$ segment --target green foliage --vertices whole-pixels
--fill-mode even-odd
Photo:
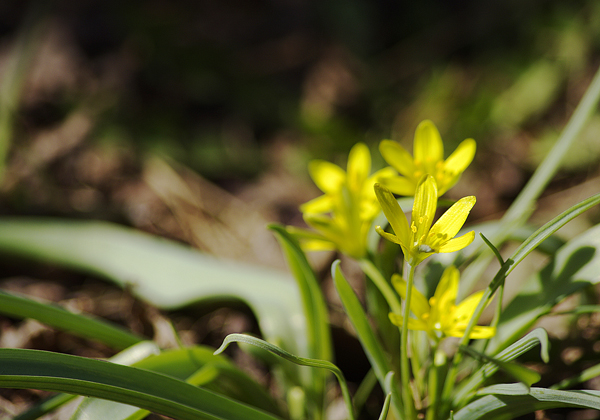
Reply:
[[[174,418],[194,420],[235,419],[276,419],[277,417],[225,397],[162,374],[140,369],[92,359],[36,350],[14,349],[0,349],[0,362],[4,367],[0,376],[0,386],[11,388],[35,388],[45,390],[87,395],[133,405]]]

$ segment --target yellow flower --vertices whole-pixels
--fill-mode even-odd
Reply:
[[[426,331],[431,338],[438,340],[444,337],[462,337],[471,318],[483,294],[483,291],[472,294],[456,306],[456,300],[459,283],[459,271],[453,266],[449,266],[443,273],[434,295],[429,301],[414,287],[411,294],[410,311],[417,317],[408,319],[408,329]],[[475,326],[468,337],[473,339],[488,338],[494,336],[496,331],[494,327]],[[405,299],[407,284],[401,276],[394,274],[392,278],[392,283],[401,297]],[[389,318],[393,324],[402,327],[403,316],[395,313],[390,313]]]
[[[371,169],[371,157],[368,147],[362,143],[358,143],[350,151],[347,167],[347,172],[335,164],[320,160],[310,161],[309,172],[314,182],[325,194],[300,206],[305,222],[316,231],[313,231],[292,227],[287,227],[300,241],[305,250],[312,251],[337,249],[346,254],[355,258],[361,258],[366,255],[367,245],[367,235],[373,221],[379,212],[379,208],[373,187],[376,182],[380,182],[387,177],[395,176],[396,172],[389,166],[369,176]]]
[[[473,160],[476,148],[476,142],[472,139],[465,139],[450,156],[444,162],[444,155],[443,144],[438,130],[431,121],[425,120],[419,124],[416,130],[414,140],[414,159],[399,143],[389,140],[383,140],[380,144],[380,151],[386,162],[398,171],[401,175],[381,182],[394,193],[405,196],[411,196],[415,194],[415,190],[418,182],[425,173],[433,176],[437,183],[439,197],[456,184],[460,176]]]
[[[395,234],[385,232],[379,225],[375,230],[384,238],[400,245],[406,261],[414,267],[434,253],[447,253],[457,251],[469,245],[474,240],[474,231],[469,232],[457,238],[454,238],[464,224],[469,213],[476,201],[474,196],[464,197],[455,203],[432,225],[436,210],[438,197],[436,183],[431,175],[424,175],[417,186],[414,201],[410,226],[404,213],[390,190],[378,184],[374,185],[375,192],[382,209]]]

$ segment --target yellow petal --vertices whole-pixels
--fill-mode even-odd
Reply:
[[[402,242],[407,248],[410,244],[410,229],[405,215],[392,193],[386,188],[379,184],[375,184],[374,189],[378,200],[386,217],[399,240],[401,244]]]
[[[397,244],[401,246],[402,251],[406,259],[408,259],[409,254],[408,252],[407,245],[400,240],[397,236],[384,231],[380,226],[376,226],[375,229],[377,233],[385,239],[389,241]]]
[[[380,181],[383,185],[389,189],[394,193],[403,196],[414,196],[415,194],[416,185],[415,182],[407,178],[398,176],[393,178],[384,179]]]
[[[443,144],[439,132],[434,124],[429,120],[425,120],[419,124],[416,130],[414,140],[414,155],[415,163],[425,165],[427,168],[431,165],[443,160]]]
[[[452,321],[455,323],[468,323],[481,299],[483,295],[483,291],[472,294],[461,302],[456,308],[453,315],[454,320]]]
[[[301,240],[301,246],[303,250],[308,251],[332,251],[336,250],[336,246],[333,242],[325,240],[311,239]]]
[[[471,332],[469,336],[469,338],[474,339],[482,339],[489,338],[493,337],[496,333],[496,328],[487,326],[475,326]],[[464,335],[464,330],[463,333]]]
[[[419,241],[422,236],[426,234],[431,226],[435,213],[437,205],[437,187],[434,178],[430,175],[424,175],[417,186],[415,196],[413,207],[411,224],[414,224],[416,228],[416,232],[413,230],[416,240]]]
[[[357,143],[350,151],[348,160],[347,171],[349,187],[355,191],[359,191],[364,181],[368,178],[371,167],[371,156],[368,147],[363,143]]]
[[[471,231],[457,238],[452,239],[441,245],[437,252],[444,253],[449,253],[457,251],[462,249],[469,245],[473,242],[475,235],[474,231]]]
[[[334,201],[332,197],[327,195],[323,195],[301,205],[299,210],[304,213],[324,213],[332,211],[334,206]]]
[[[346,179],[346,175],[343,169],[336,165],[326,161],[320,160],[314,160],[309,163],[308,169],[311,177],[319,189],[326,193],[334,193],[340,190],[342,185]]]
[[[494,336],[497,330],[493,327],[481,326],[475,326],[471,332],[468,338],[475,339],[479,339],[490,338]],[[448,336],[457,337],[462,337],[464,334],[466,329],[466,325],[461,326],[456,326],[452,328],[444,330],[444,334]]]
[[[408,329],[412,330],[427,331],[429,326],[423,321],[418,319],[412,318],[408,318]],[[392,323],[398,327],[402,328],[403,324],[403,316],[395,313],[389,313],[389,318]]]
[[[413,286],[411,295],[410,308],[411,312],[416,315],[420,319],[424,315],[430,313],[430,308],[429,304],[424,296]],[[398,274],[394,274],[391,279],[394,287],[403,300],[406,299],[406,292],[407,284],[405,280]]]
[[[476,198],[473,196],[468,196],[459,200],[450,207],[437,221],[430,229],[428,243],[436,243],[438,246],[453,238],[463,226],[470,211],[476,202]]]
[[[391,167],[387,167],[377,171],[373,174],[364,182],[363,187],[362,193],[364,198],[371,199],[376,202],[374,187],[375,183],[380,183],[386,181],[386,180],[396,176],[396,171]]]
[[[476,148],[476,142],[472,139],[467,139],[460,143],[456,150],[452,153],[444,163],[444,167],[447,172],[454,173],[461,173],[469,166],[473,159],[475,154]]]
[[[448,266],[444,271],[431,301],[431,322],[439,322],[445,326],[450,320],[452,306],[455,304],[456,298],[458,292],[459,278],[459,271],[453,266]]]
[[[380,142],[379,149],[381,154],[386,162],[397,170],[401,174],[410,178],[414,176],[415,169],[413,158],[399,143],[389,140],[384,140]]]

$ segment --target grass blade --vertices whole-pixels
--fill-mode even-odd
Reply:
[[[74,356],[36,350],[16,349],[0,349],[0,363],[2,370],[0,377],[0,387],[26,389],[30,388],[92,396],[137,406],[161,414],[181,420],[217,419],[228,420],[273,420],[279,418],[272,415],[201,388],[196,387],[168,376],[137,368]]]
[[[599,282],[600,262],[600,225],[592,228],[570,241],[558,251],[554,259],[545,267],[524,283],[519,294],[505,307],[499,322],[496,335],[489,341],[488,354],[495,354],[508,346],[531,327],[539,317],[548,313],[559,302],[564,298],[588,286]]]
[[[359,340],[383,390],[386,394],[393,393],[394,410],[398,412],[397,414],[402,412],[401,398],[393,381],[386,381],[386,375],[393,370],[384,352],[381,344],[377,338],[357,297],[341,271],[338,260],[332,266],[332,274],[335,286],[347,314],[357,334]]]
[[[540,388],[531,388],[530,393],[523,393],[519,384],[501,385],[486,388],[488,392],[495,395],[487,395],[469,404],[454,414],[454,420],[475,420],[483,418],[490,420],[507,417],[512,418],[538,410],[562,407],[589,408],[600,410],[600,391],[585,390],[579,391],[563,391]]]
[[[95,319],[90,315],[84,315],[72,313],[56,305],[38,302],[22,296],[6,292],[0,290],[0,313],[9,316],[19,318],[30,318],[55,328],[83,337],[96,340],[117,349],[123,349],[143,340],[144,338],[131,333],[120,327],[99,319]]]

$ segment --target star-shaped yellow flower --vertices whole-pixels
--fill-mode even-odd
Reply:
[[[385,180],[382,183],[393,192],[399,195],[406,196],[413,196],[417,185],[423,174],[429,174],[433,176],[437,183],[439,197],[456,184],[460,176],[473,160],[476,148],[476,142],[472,139],[465,139],[450,156],[444,162],[444,148],[439,132],[431,121],[425,120],[417,127],[414,138],[414,159],[399,143],[389,140],[383,140],[380,144],[379,149],[386,162],[398,171],[402,175]]]
[[[426,331],[431,338],[437,341],[444,337],[462,337],[471,318],[481,298],[483,291],[472,294],[456,306],[456,300],[459,283],[459,271],[453,266],[449,266],[444,272],[436,289],[434,296],[428,300],[414,287],[412,289],[410,305],[410,310],[417,318],[408,318],[408,329]],[[494,327],[480,326],[475,326],[468,337],[473,339],[488,338],[494,336],[496,331]],[[393,285],[402,298],[405,299],[407,284],[401,276],[395,274],[391,277]],[[389,318],[393,324],[402,327],[403,318],[401,314],[390,313]]]
[[[447,253],[457,251],[469,245],[474,239],[474,231],[469,232],[457,238],[454,238],[464,224],[469,213],[476,201],[474,196],[464,197],[455,203],[432,225],[436,210],[438,193],[436,183],[431,175],[424,175],[416,188],[410,227],[406,217],[391,191],[379,184],[374,185],[375,192],[382,209],[394,232],[393,234],[385,232],[380,226],[376,227],[377,232],[386,239],[400,245],[406,261],[414,267],[434,253]]]
[[[287,227],[300,241],[304,249],[311,251],[337,249],[346,254],[355,258],[365,257],[367,248],[366,242],[368,233],[374,219],[380,211],[373,188],[374,184],[397,174],[393,168],[388,167],[369,175],[371,170],[371,157],[368,147],[362,143],[358,143],[350,151],[347,166],[347,172],[335,164],[320,160],[309,162],[309,173],[316,184],[325,194],[302,205],[300,209],[306,222],[314,231],[292,227]]]

